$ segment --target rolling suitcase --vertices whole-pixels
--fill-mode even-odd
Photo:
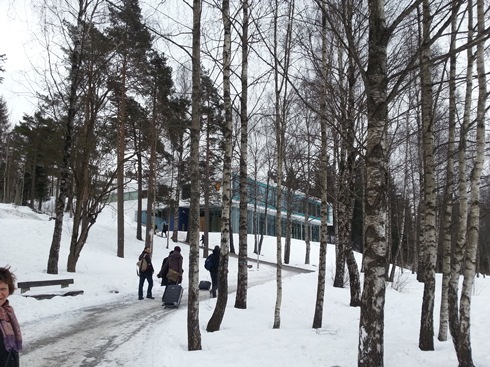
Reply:
[[[165,308],[169,307],[173,307],[177,308],[180,304],[183,292],[183,289],[181,285],[167,285],[164,292],[162,299],[163,305]]]
[[[212,282],[208,281],[202,280],[204,281],[200,281],[199,285],[199,289],[202,290],[210,290],[211,287],[211,283]]]

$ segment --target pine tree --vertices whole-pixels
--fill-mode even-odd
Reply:
[[[151,48],[152,37],[144,25],[138,0],[123,0],[121,6],[109,6],[111,26],[108,30],[108,36],[115,47],[114,72],[114,97],[117,109],[117,130],[118,134],[117,145],[117,218],[118,231],[117,236],[117,257],[124,257],[124,174],[126,147],[127,109],[127,96],[129,90],[134,90],[136,85],[135,77],[140,76],[142,71],[141,67],[146,66],[146,54]],[[147,226],[147,233],[150,227]]]

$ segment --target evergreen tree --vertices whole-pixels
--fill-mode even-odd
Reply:
[[[123,0],[121,6],[116,7],[112,4],[109,8],[111,25],[106,32],[115,47],[115,57],[113,61],[114,69],[113,73],[114,93],[114,98],[117,110],[117,130],[118,134],[117,153],[117,208],[118,216],[117,253],[118,257],[124,257],[124,173],[126,149],[127,109],[126,105],[128,92],[135,91],[139,75],[141,76],[142,68],[146,67],[146,53],[150,50],[152,38],[142,21],[141,10],[138,0]]]
[[[22,119],[13,129],[11,135],[10,154],[12,158],[12,163],[17,169],[11,172],[17,171],[21,175],[19,178],[23,184],[21,194],[19,198],[21,203],[28,204],[31,208],[35,208],[35,200],[37,200],[39,209],[42,201],[47,199],[50,179],[47,174],[53,174],[55,169],[59,165],[61,158],[61,152],[59,148],[61,145],[59,129],[52,119],[44,117],[41,112],[36,112],[34,116],[24,115]]]
[[[201,75],[202,123],[201,127],[204,131],[204,154],[202,154],[200,163],[201,169],[201,187],[204,198],[204,233],[204,247],[203,256],[208,257],[208,247],[210,212],[210,202],[217,202],[219,199],[217,190],[215,190],[215,183],[222,181],[219,176],[221,172],[219,168],[222,166],[222,155],[223,149],[222,145],[223,115],[223,105],[218,91],[213,82],[204,70]]]
[[[8,135],[10,129],[8,111],[6,102],[0,95],[0,202],[5,202],[6,176],[7,159]]]

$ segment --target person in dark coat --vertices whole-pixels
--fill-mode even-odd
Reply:
[[[162,238],[164,234],[166,238],[167,237],[168,227],[167,223],[163,223],[162,230]]]
[[[161,278],[161,285],[164,286],[168,285],[167,272],[168,274],[168,267],[167,267],[165,272],[164,269],[165,265],[168,260],[169,256],[175,251],[172,250],[167,257],[163,259],[162,264],[160,271],[157,275],[158,278]]]
[[[215,246],[212,253],[208,256],[211,258],[211,264],[209,270],[212,282],[212,287],[210,291],[212,299],[216,297],[216,293],[218,286],[218,272],[219,268],[220,252],[220,248],[219,246]]]
[[[175,245],[173,253],[169,255],[168,260],[164,265],[162,269],[162,273],[166,273],[167,275],[168,285],[173,285],[182,283],[182,275],[183,271],[182,266],[183,262],[183,258],[181,254],[181,248]]]
[[[9,296],[14,293],[15,287],[15,275],[10,271],[10,267],[0,267],[0,366],[5,367],[19,367],[19,352],[22,348],[22,336],[18,322],[14,311],[8,300]]]
[[[147,263],[147,269],[139,273],[139,278],[138,299],[143,301],[143,287],[146,279],[148,283],[147,294],[146,298],[153,299],[155,298],[152,296],[153,278],[154,269],[151,260],[151,251],[150,247],[145,247],[143,251],[139,256],[139,260],[145,259]]]

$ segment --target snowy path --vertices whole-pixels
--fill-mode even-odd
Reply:
[[[136,300],[136,295],[128,296],[121,302],[80,309],[64,314],[35,321],[24,325],[23,330],[24,338],[27,342],[21,354],[21,361],[24,366],[48,367],[57,366],[84,367],[100,367],[106,365],[125,365],[126,360],[135,360],[135,355],[148,353],[145,349],[135,350],[134,345],[144,345],[156,325],[161,324],[174,310],[161,307],[161,295],[163,291],[155,281],[155,300],[146,299],[142,301]],[[306,271],[302,269],[283,267],[283,277],[288,277]],[[200,301],[209,300],[209,293],[201,290]],[[185,289],[180,308],[185,308],[187,304],[187,295]],[[266,281],[257,279],[253,284],[249,281],[249,286],[257,285]],[[234,292],[237,284],[229,284],[229,292]],[[262,262],[261,266],[272,266]],[[39,337],[33,339],[31,335]]]

